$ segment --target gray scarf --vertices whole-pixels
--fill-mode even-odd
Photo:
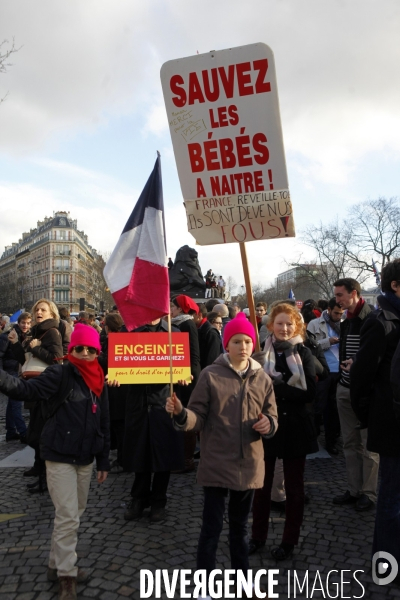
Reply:
[[[172,324],[178,327],[179,327],[179,324],[183,322],[192,319],[193,321],[193,316],[188,314],[181,314],[171,319]]]
[[[275,367],[276,363],[276,357],[275,352],[282,352],[285,356],[287,365],[292,374],[287,383],[292,386],[307,391],[307,386],[302,362],[300,356],[293,346],[304,341],[302,337],[298,335],[285,342],[278,341],[273,335],[267,338],[264,348],[265,359],[264,366],[264,370],[273,380],[275,385],[283,382],[282,373],[276,371]]]
[[[322,314],[323,317],[327,324],[336,332],[338,337],[340,336],[340,321],[337,322],[333,321],[329,315],[327,310],[324,310]]]

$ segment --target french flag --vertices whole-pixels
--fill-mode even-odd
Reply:
[[[169,282],[167,260],[163,198],[160,155],[159,153],[153,170],[126,224],[117,244],[104,269],[104,276],[110,290],[128,331],[132,330],[169,313]]]

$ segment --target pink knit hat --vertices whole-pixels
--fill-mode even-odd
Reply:
[[[239,312],[236,317],[227,323],[224,329],[223,340],[223,344],[225,349],[226,349],[230,339],[236,334],[243,334],[247,335],[252,338],[253,344],[253,352],[255,346],[256,340],[256,336],[254,328],[252,324],[248,320],[243,312]]]
[[[70,343],[68,347],[68,352],[71,352],[74,347],[81,345],[93,347],[95,348],[100,352],[101,350],[99,333],[92,327],[81,323],[77,323],[74,327],[73,331],[71,335]]]

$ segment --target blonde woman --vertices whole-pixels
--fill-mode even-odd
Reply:
[[[24,352],[30,352],[36,357],[48,365],[52,365],[57,363],[57,359],[61,359],[64,354],[62,342],[62,336],[59,330],[60,317],[56,305],[48,299],[42,298],[35,303],[31,312],[33,319],[33,325],[31,329],[31,334],[32,338],[27,346],[18,348],[18,343],[15,344],[15,352],[17,356],[22,353],[22,358],[18,360],[22,365],[24,362]],[[42,491],[42,477],[45,471],[44,462],[40,457],[39,445],[39,441],[43,425],[39,412],[35,408],[34,403],[29,403],[27,406],[30,410],[31,417],[28,432],[28,444],[35,449],[35,462],[32,468],[24,472],[24,476],[38,476],[40,481],[28,487],[31,493]]]

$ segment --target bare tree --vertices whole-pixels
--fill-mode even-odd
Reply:
[[[387,262],[400,255],[400,206],[397,198],[379,198],[354,205],[349,211],[349,216],[342,221],[336,220],[328,224],[313,225],[306,228],[302,235],[302,241],[316,252],[312,261],[303,261],[301,256],[288,264],[299,269],[296,285],[309,286],[316,289],[322,297],[329,298],[332,294],[332,288],[335,280],[345,277],[352,277],[356,279],[362,284],[373,274],[373,259],[382,268]]]
[[[351,236],[351,243],[347,249],[347,256],[353,265],[357,265],[364,271],[373,273],[372,259],[376,260],[382,268],[389,262],[400,255],[400,206],[397,198],[393,197],[389,199],[381,197],[375,200],[370,200],[353,206],[350,210],[350,217],[345,221],[345,225]]]
[[[92,297],[95,307],[99,310],[103,304],[104,309],[110,309],[114,303],[112,296],[107,286],[103,273],[105,262],[104,257],[96,253],[95,258],[90,274],[88,274],[87,284],[88,288],[88,295]]]
[[[0,44],[0,74],[6,73],[9,67],[12,66],[12,63],[8,62],[8,60],[12,54],[18,52],[20,48],[16,48],[14,38],[11,43],[9,40],[3,40]],[[0,104],[7,98],[8,91],[3,98],[0,98]]]
[[[228,299],[230,299],[234,294],[237,288],[237,284],[235,280],[232,276],[228,276],[226,280],[226,294]]]

